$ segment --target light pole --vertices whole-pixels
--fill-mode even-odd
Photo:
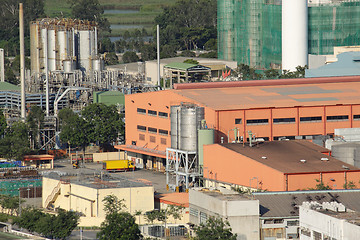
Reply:
[[[20,193],[21,189],[19,187],[18,191],[19,189],[19,204],[18,202],[19,206],[19,216],[21,216],[21,197],[20,199],[21,194]]]

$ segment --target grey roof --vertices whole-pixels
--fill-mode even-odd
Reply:
[[[46,176],[53,179],[61,180],[61,181],[84,186],[97,189],[114,188],[126,188],[147,187],[153,185],[149,182],[145,182],[139,179],[132,179],[124,177],[125,176],[104,174],[101,176],[96,176],[92,174],[78,176],[70,175],[61,176],[55,173],[52,173]]]
[[[253,193],[254,198],[259,200],[260,206],[260,216],[264,218],[274,218],[297,217],[299,214],[299,206],[304,202],[315,201],[320,203],[325,202],[331,202],[333,201],[344,204],[346,208],[355,211],[360,212],[360,206],[359,202],[360,198],[360,188],[355,190],[335,190],[313,191],[305,191],[283,192],[275,192]]]

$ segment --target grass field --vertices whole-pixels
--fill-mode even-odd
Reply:
[[[22,237],[20,237],[6,233],[0,232],[0,239],[2,240],[6,240],[21,239],[26,239],[28,238]]]
[[[99,0],[100,4],[106,9],[135,9],[140,11],[138,13],[124,14],[104,14],[111,24],[150,24],[154,22],[154,18],[160,13],[162,12],[163,7],[168,6],[174,4],[176,0]],[[45,0],[45,12],[47,16],[52,17],[69,17],[71,12],[70,6],[66,1],[52,0]]]

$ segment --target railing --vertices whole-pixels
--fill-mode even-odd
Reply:
[[[60,180],[57,185],[55,187],[51,193],[47,198],[45,202],[45,208],[48,208],[51,202],[54,201],[55,198],[58,193],[59,195],[60,190],[61,182]]]

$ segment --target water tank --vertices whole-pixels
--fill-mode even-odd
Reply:
[[[171,126],[171,148],[178,149],[180,148],[180,126],[181,120],[180,116],[181,112],[181,106],[179,105],[177,106],[171,106],[170,112]]]
[[[79,42],[78,40],[79,52],[79,61],[80,69],[83,71],[92,70],[92,52],[94,49],[93,43],[95,42],[94,35],[91,30],[82,30],[78,32],[78,36]]]
[[[199,129],[198,132],[198,151],[199,161],[199,165],[203,166],[203,146],[206,145],[210,144],[214,144],[214,129]]]
[[[282,3],[282,70],[288,70],[295,71],[297,66],[303,66],[307,65],[308,51],[308,13],[307,0],[283,0]]]
[[[346,143],[342,144],[334,145],[331,148],[332,152],[332,156],[337,159],[354,166],[356,167],[360,167],[360,143]]]
[[[204,108],[199,107],[191,105],[182,105],[181,108],[181,125],[180,123],[181,129],[180,135],[181,141],[180,148],[181,150],[190,151],[197,151],[197,130],[199,129],[201,122],[202,119],[204,119]]]

